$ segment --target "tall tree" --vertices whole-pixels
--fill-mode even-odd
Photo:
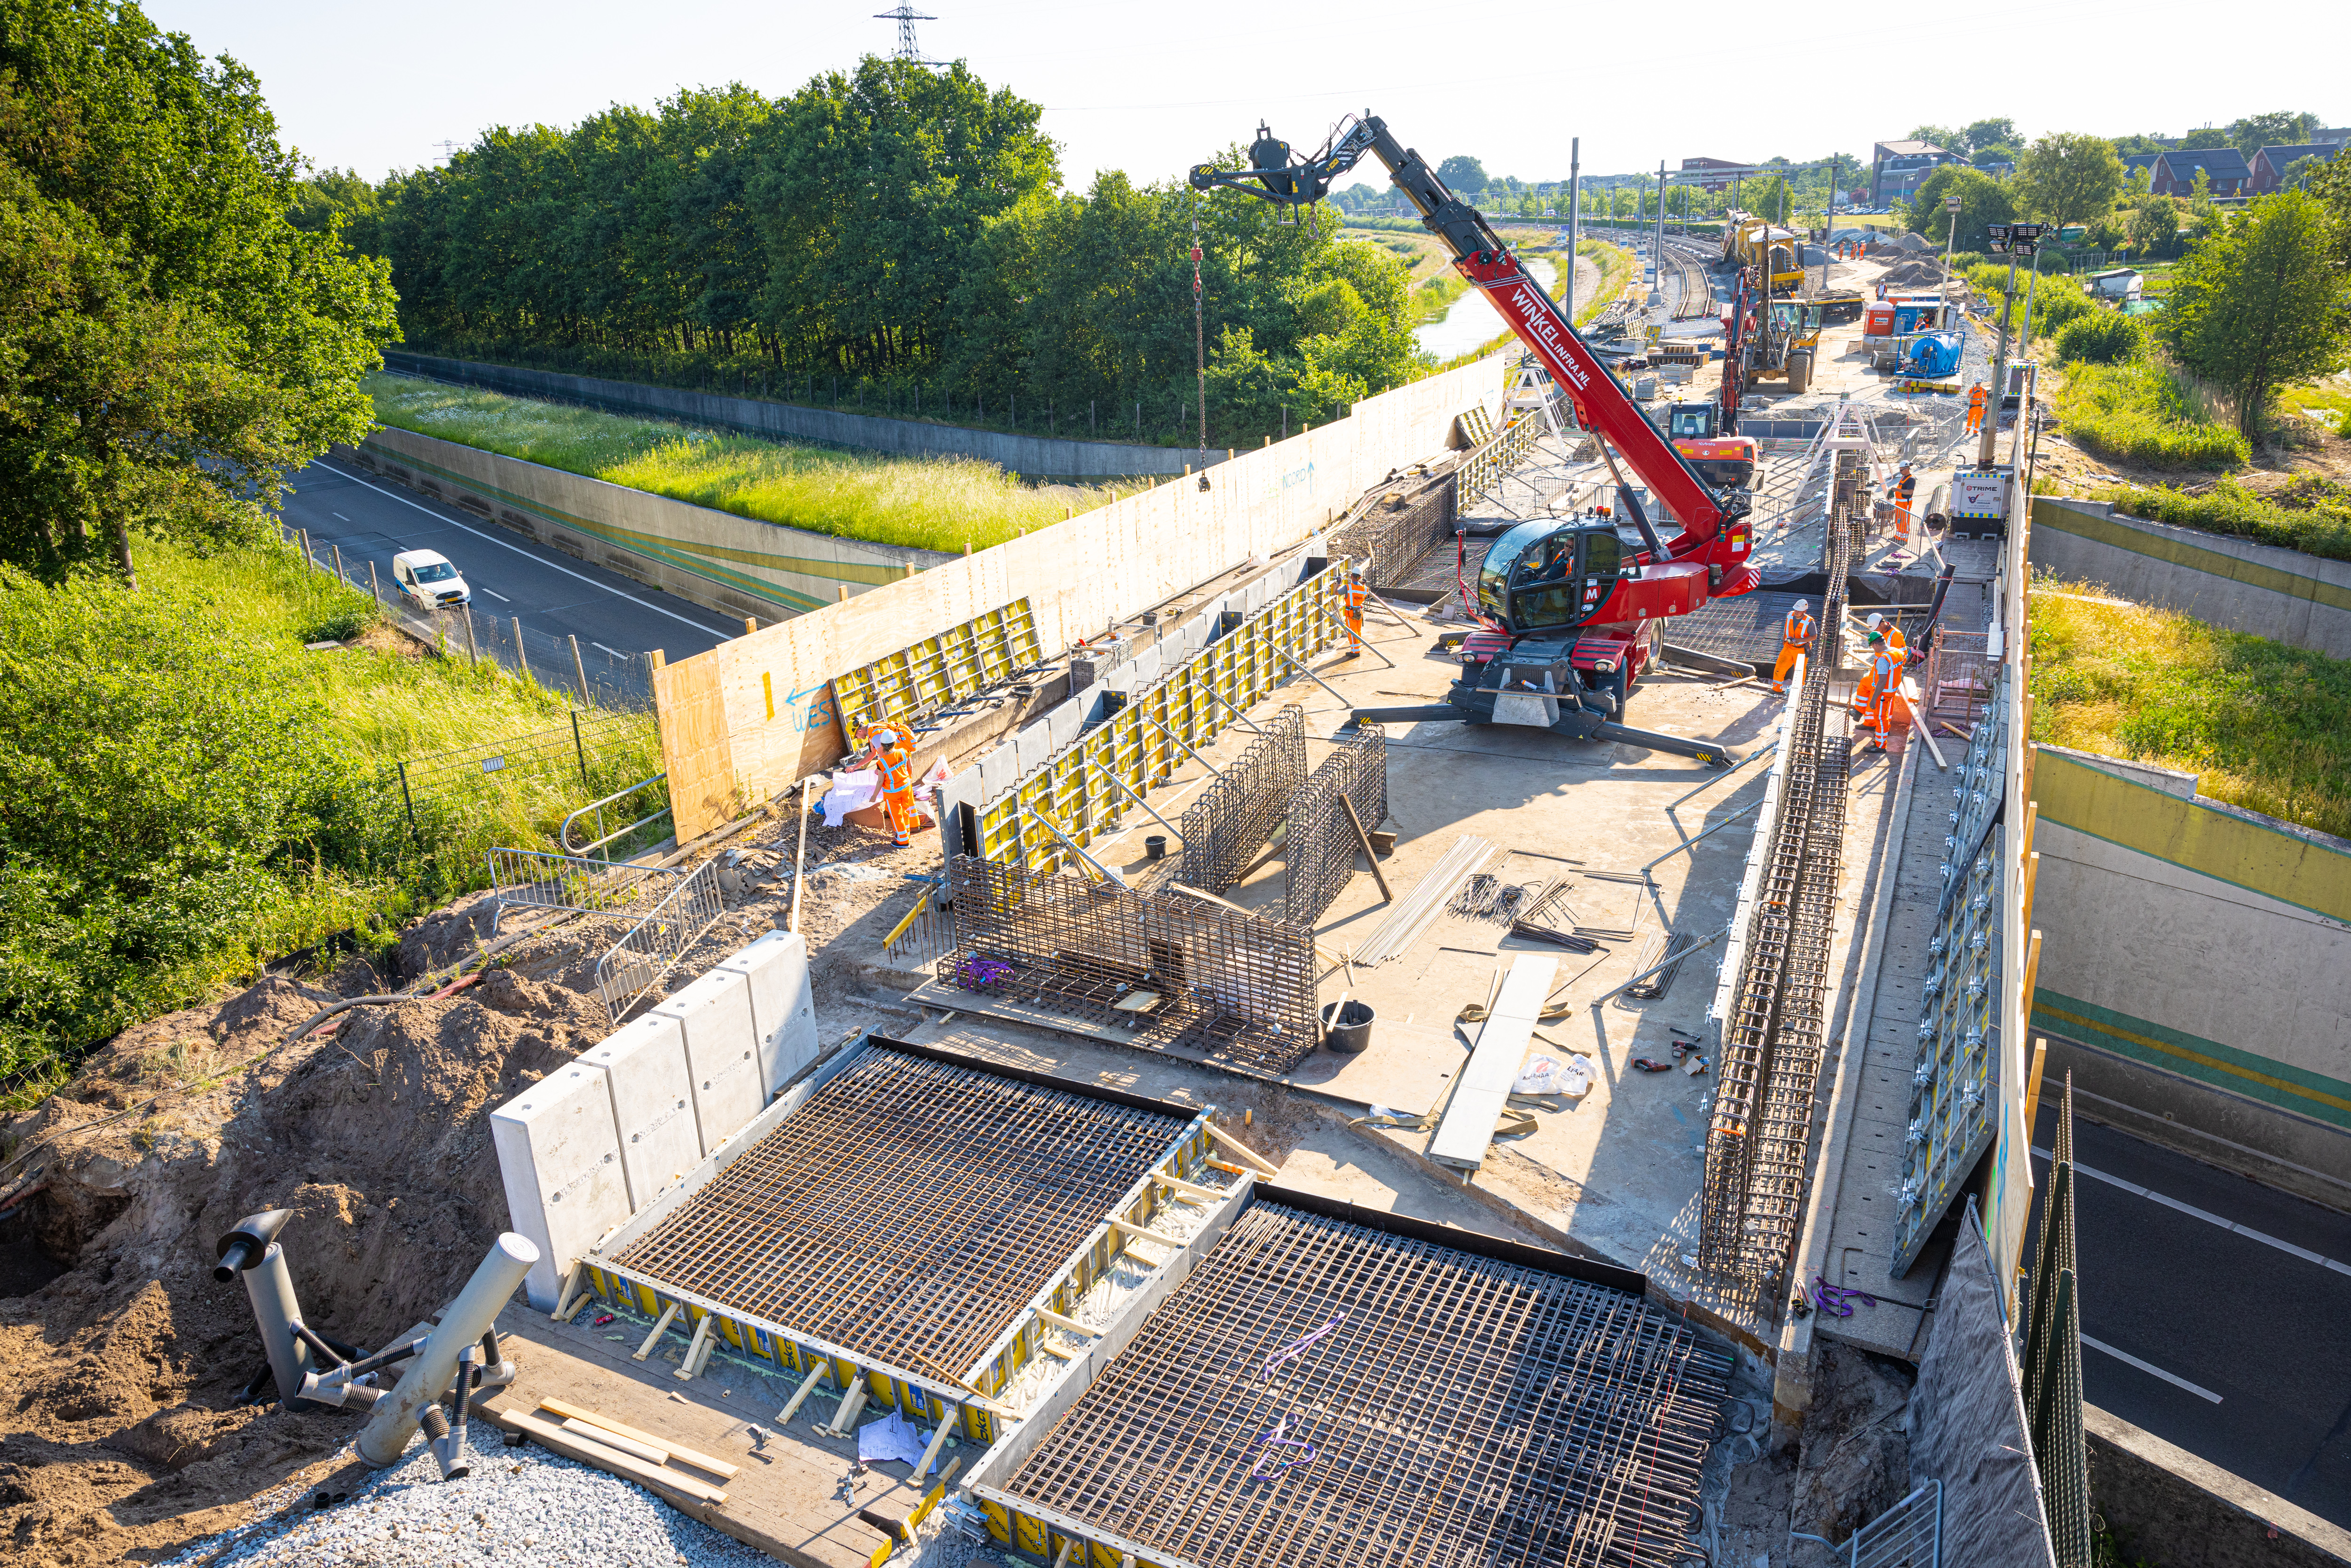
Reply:
[[[2319,123],[2317,115],[2306,112],[2276,111],[2242,117],[2229,126],[2229,142],[2250,160],[2262,147],[2302,145]]]
[[[2345,276],[2329,256],[2331,219],[2324,204],[2304,192],[2284,192],[2256,200],[2242,219],[2200,242],[2176,273],[2162,331],[2187,366],[2228,390],[2237,401],[2239,428],[2250,437],[2256,433],[2278,388],[2339,369],[2346,355],[2341,314],[2351,300]]]
[[[2325,207],[2329,214],[2327,252],[2336,268],[2351,272],[2351,157],[2339,155],[2309,170],[2302,187]]]
[[[133,581],[131,533],[141,529],[216,539],[251,533],[280,493],[284,473],[337,440],[358,441],[371,425],[373,411],[357,385],[396,331],[385,268],[348,250],[337,214],[315,233],[294,226],[301,169],[281,146],[253,74],[232,60],[203,61],[184,36],[160,34],[135,5],[117,0],[0,0],[0,196],[7,296],[0,304],[0,554],[51,580],[79,566],[105,564]]]
[[[1987,225],[2009,221],[2016,215],[2016,200],[2010,183],[1966,165],[1948,164],[1936,168],[1919,186],[1908,204],[1908,227],[1936,242],[1951,240],[1959,250],[1981,250],[1988,242]],[[1951,218],[1945,213],[1944,203],[1951,195],[1961,201],[1954,235]]]
[[[2110,143],[2097,137],[2057,131],[2039,138],[2025,153],[2017,175],[2018,190],[2028,210],[2059,228],[2102,219],[2113,207],[2122,186],[2125,169]]]
[[[1489,178],[1480,161],[1469,155],[1454,155],[1444,160],[1437,171],[1439,179],[1453,192],[1463,196],[1473,196],[1488,185]]]
[[[1996,117],[1971,122],[1960,134],[1964,139],[1967,152],[1971,155],[1980,154],[1994,147],[2012,145],[2018,141],[2014,120],[2009,117]]]
[[[2192,130],[2179,140],[2178,146],[2180,151],[2189,151],[2230,147],[2234,144],[2231,133],[2223,129],[2208,125]]]

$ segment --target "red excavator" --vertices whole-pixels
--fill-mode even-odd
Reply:
[[[1665,539],[1620,471],[1617,493],[1631,527],[1604,511],[1523,523],[1492,541],[1477,573],[1475,614],[1483,628],[1463,640],[1464,672],[1443,706],[1355,709],[1355,718],[1374,721],[1449,720],[1533,726],[1581,739],[1613,740],[1727,764],[1729,756],[1717,744],[1625,728],[1620,722],[1634,685],[1660,658],[1664,620],[1757,587],[1760,574],[1748,563],[1747,494],[1711,484],[1645,415],[1476,210],[1453,195],[1421,155],[1400,145],[1379,118],[1368,115],[1343,122],[1320,152],[1300,160],[1261,124],[1246,171],[1195,166],[1189,183],[1196,191],[1231,190],[1291,208],[1310,207],[1366,155],[1375,158],[1455,256],[1457,270],[1488,298],[1548,370],[1615,471],[1612,446],[1663,508],[1676,533]]]

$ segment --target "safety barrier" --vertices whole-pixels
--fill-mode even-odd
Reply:
[[[1522,411],[1499,431],[1476,447],[1461,464],[1457,476],[1457,506],[1465,507],[1473,505],[1499,486],[1549,427],[1536,413]]]
[[[1214,640],[1139,690],[1112,693],[1113,711],[977,806],[978,853],[989,860],[1048,869],[1066,859],[1068,842],[1083,846],[1119,825],[1136,796],[1166,780],[1192,749],[1207,745],[1240,714],[1305,667],[1305,660],[1346,634],[1339,612],[1346,563],[1328,565],[1233,628],[1210,627]]]
[[[615,1025],[672,967],[708,931],[725,911],[717,879],[718,861],[705,860],[667,890],[598,961],[595,973],[598,990]]]
[[[2081,1306],[2076,1251],[2072,1089],[2069,1078],[2060,1098],[2053,1158],[2043,1191],[2035,1261],[2029,1283],[2030,1301],[2022,1370],[2027,1422],[2052,1539],[2061,1564],[2092,1562],[2092,1507],[2082,1375]]]
[[[529,907],[615,918],[629,918],[667,896],[688,874],[681,869],[610,862],[600,859],[500,846],[487,851],[487,862],[493,892],[500,907]]]

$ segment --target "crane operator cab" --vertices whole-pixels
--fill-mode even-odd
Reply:
[[[1639,538],[1625,538],[1607,516],[1586,516],[1563,524],[1550,518],[1521,524],[1500,536],[1488,550],[1479,571],[1479,610],[1515,634],[1569,631],[1593,618],[1621,580],[1639,575]]]
[[[1448,699],[1479,722],[1532,723],[1568,732],[1571,719],[1585,727],[1621,715],[1632,685],[1656,655],[1662,631],[1655,622],[1609,622],[1618,585],[1639,577],[1647,547],[1634,528],[1622,529],[1605,509],[1564,520],[1551,518],[1519,525],[1496,539],[1480,564],[1477,587],[1479,614],[1497,629],[1472,634],[1463,641],[1464,673]]]

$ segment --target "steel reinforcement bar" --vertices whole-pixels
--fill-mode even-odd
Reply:
[[[1277,827],[1290,812],[1307,779],[1303,708],[1292,703],[1261,723],[1264,734],[1236,760],[1225,766],[1181,821],[1182,850],[1176,880],[1205,892],[1221,894],[1243,878]]]
[[[1339,736],[1337,748],[1307,779],[1288,805],[1289,825],[1285,839],[1284,893],[1286,919],[1292,924],[1311,928],[1352,880],[1360,846],[1341,799],[1349,801],[1366,832],[1385,820],[1387,810],[1386,740],[1379,725],[1366,722]]]
[[[1824,1043],[1823,1016],[1844,819],[1850,739],[1828,737],[1828,694],[1838,663],[1830,647],[1844,623],[1850,529],[1830,528],[1831,567],[1817,653],[1782,721],[1788,726],[1775,814],[1759,845],[1762,862],[1719,1053],[1717,1093],[1707,1142],[1698,1251],[1703,1269],[1776,1286],[1800,1220],[1810,1161],[1812,1111]]]

